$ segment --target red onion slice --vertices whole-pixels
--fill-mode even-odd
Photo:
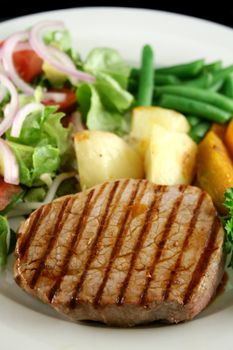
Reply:
[[[64,62],[57,59],[57,55],[52,55],[48,48],[43,41],[43,33],[50,31],[50,32],[57,31],[63,31],[66,29],[64,25],[61,21],[42,21],[34,26],[31,30],[29,38],[29,42],[32,48],[37,54],[40,57],[45,61],[60,71],[65,73],[70,76],[84,81],[93,82],[95,81],[95,78],[91,75],[84,72],[80,71],[75,67],[71,67],[70,62],[74,63],[70,60],[69,56],[62,52],[64,59],[64,54],[66,57],[66,65]]]
[[[30,103],[21,108],[17,113],[14,119],[11,130],[11,136],[15,137],[19,137],[22,127],[24,121],[27,117],[29,115],[33,112],[40,111],[42,111],[44,107],[41,103],[31,102],[33,103]]]
[[[34,93],[34,89],[20,77],[15,68],[13,60],[13,53],[20,42],[24,42],[28,40],[29,34],[26,32],[19,32],[15,34],[14,34],[4,41],[4,43],[1,50],[1,54],[3,66],[8,76],[13,82],[16,86],[18,88],[23,92],[28,95],[33,95]]]
[[[4,181],[7,183],[18,185],[19,183],[19,167],[15,156],[7,142],[2,139],[0,139],[0,155],[1,161],[3,165],[3,169],[4,175],[3,173]]]
[[[49,44],[48,49],[49,51],[52,56],[57,59],[59,63],[63,64],[65,66],[70,68],[74,70],[76,70],[76,67],[74,63],[69,56],[62,51],[50,45]],[[78,78],[73,76],[71,76],[70,79],[71,83],[75,85],[76,84],[78,83]]]
[[[18,100],[18,94],[15,87],[12,83],[7,77],[2,74],[0,74],[0,82],[9,92],[11,97],[10,101],[6,106],[4,112],[4,117],[2,121],[0,123],[0,136],[4,134],[6,130],[10,127],[12,123],[18,108],[19,101]]]
[[[18,42],[18,43],[15,48],[14,52],[18,52],[28,50],[32,50],[31,46],[30,46],[29,42],[25,41],[26,42]]]
[[[0,104],[2,102],[5,97],[7,93],[7,89],[3,86],[0,86]]]
[[[52,100],[56,103],[60,103],[64,102],[66,98],[66,94],[62,92],[46,92],[44,93],[44,97],[43,101],[47,101]]]

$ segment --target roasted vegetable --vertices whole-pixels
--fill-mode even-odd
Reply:
[[[80,181],[82,189],[88,188],[105,181],[124,178],[142,178],[144,174],[143,163],[142,159],[136,151],[122,139],[116,135],[112,133],[100,131],[84,131],[76,134],[74,138],[75,144],[75,149],[77,158]]]
[[[209,131],[205,137],[199,145],[198,149],[197,162],[197,180],[201,188],[208,192],[212,198],[214,203],[221,214],[222,213],[226,213],[226,209],[224,205],[224,194],[228,187],[233,187],[233,166],[232,161],[226,147],[222,141],[219,136],[212,131]]]
[[[175,111],[159,107],[135,107],[132,112],[132,119],[130,136],[138,140],[139,149],[142,155],[144,154],[150,139],[152,129],[155,124],[162,126],[170,130],[181,132],[188,133],[190,128],[187,119],[182,114]]]
[[[145,163],[146,178],[154,183],[164,185],[187,184],[191,183],[195,173],[195,169],[197,146],[193,140],[185,133],[178,132],[169,130],[161,126],[155,124],[153,127],[148,148],[146,152]]]

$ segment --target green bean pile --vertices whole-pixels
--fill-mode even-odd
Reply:
[[[224,68],[221,60],[208,64],[202,59],[188,63],[162,68],[154,69],[154,57],[153,50],[150,45],[145,45],[142,50],[141,65],[139,69],[132,67],[128,89],[135,97],[137,106],[146,106],[155,105],[175,110],[184,114],[187,118],[191,127],[190,135],[196,142],[200,142],[210,127],[212,122],[223,124],[227,123],[233,116],[233,65]]]

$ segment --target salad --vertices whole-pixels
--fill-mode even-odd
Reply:
[[[26,216],[33,210],[58,197],[85,189],[107,180],[122,178],[146,178],[155,183],[168,185],[179,184],[197,184],[210,194],[223,219],[226,230],[225,251],[231,255],[230,264],[233,268],[233,203],[233,191],[227,188],[233,187],[233,167],[230,154],[233,154],[233,125],[231,119],[233,112],[233,65],[222,68],[222,62],[218,61],[208,64],[202,59],[180,65],[155,69],[153,49],[148,45],[143,46],[140,67],[130,67],[124,60],[118,51],[112,48],[94,48],[84,60],[73,47],[69,33],[61,21],[43,21],[24,31],[15,33],[2,41],[0,51],[0,229],[0,267],[7,263],[7,256],[14,248],[16,239],[14,231],[10,227],[8,219],[15,216]]]

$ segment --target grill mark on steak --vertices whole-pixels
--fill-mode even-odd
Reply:
[[[94,307],[97,308],[99,304],[106,284],[109,277],[109,275],[110,271],[115,259],[121,248],[123,241],[124,228],[126,224],[132,210],[132,206],[140,188],[141,182],[138,182],[135,187],[131,194],[127,208],[122,218],[121,222],[118,223],[119,230],[118,233],[115,243],[113,247],[109,261],[104,277],[100,286],[96,294],[96,296],[93,302]]]
[[[100,220],[100,223],[97,232],[96,236],[92,245],[91,248],[90,254],[87,260],[83,271],[79,281],[75,287],[74,292],[70,300],[69,304],[71,308],[75,308],[77,302],[78,302],[80,293],[87,274],[87,272],[91,264],[91,263],[95,257],[98,250],[98,245],[100,244],[104,230],[108,226],[110,218],[111,218],[111,212],[108,216],[111,204],[114,199],[115,194],[119,186],[119,181],[116,181],[113,186],[110,192],[109,193],[108,199],[106,203],[105,209]]]
[[[69,210],[71,210],[75,197],[69,197],[64,200],[64,201],[61,206],[60,210],[57,217],[56,223],[55,225],[46,249],[43,255],[40,259],[40,263],[33,276],[29,285],[32,290],[35,286],[39,278],[43,268],[46,264],[46,260],[49,255],[50,254],[52,249],[56,242],[69,213]],[[66,208],[68,208],[67,212]]]
[[[181,249],[180,253],[173,269],[170,274],[170,278],[164,292],[163,297],[164,300],[167,300],[169,296],[170,290],[178,270],[180,266],[183,254],[187,246],[189,239],[191,236],[193,232],[200,213],[200,210],[203,202],[206,195],[204,191],[198,196],[196,207],[194,208],[193,215],[190,221],[187,231],[186,236]]]
[[[147,278],[145,284],[145,286],[141,294],[140,299],[140,304],[146,307],[147,300],[147,294],[156,264],[159,260],[163,250],[165,244],[169,233],[176,218],[177,214],[178,211],[183,199],[183,194],[186,188],[184,185],[180,185],[179,188],[180,194],[177,198],[174,203],[171,211],[164,228],[162,232],[161,239],[158,244],[158,247],[151,265],[147,272]]]
[[[44,206],[38,209],[37,213],[34,217],[31,224],[26,232],[24,233],[25,239],[19,248],[18,252],[19,256],[19,257],[22,261],[25,257],[26,259],[26,254],[31,243],[44,219],[48,214],[52,206],[52,203],[49,204]],[[27,234],[28,231],[28,236]]]
[[[83,208],[82,213],[78,222],[77,226],[75,230],[75,233],[70,243],[70,245],[66,253],[60,275],[56,280],[55,283],[51,289],[48,294],[48,299],[50,303],[52,303],[59,289],[64,276],[66,275],[71,257],[72,257],[73,253],[71,253],[73,247],[78,245],[81,237],[81,234],[85,227],[89,214],[91,211],[97,200],[103,191],[106,185],[107,184],[103,184],[99,189],[99,191],[94,198],[92,205],[91,206],[91,201],[94,195],[95,191],[95,189],[93,189],[88,193],[85,204]],[[75,247],[74,250],[75,252]]]
[[[198,284],[199,283],[202,276],[204,275],[207,268],[208,267],[211,256],[215,249],[214,248],[217,236],[220,229],[221,225],[219,217],[215,215],[211,229],[211,232],[209,236],[208,241],[203,251],[196,267],[192,275],[192,277],[188,286],[186,292],[184,296],[184,304],[187,304],[191,298],[194,292],[195,288]]]
[[[152,223],[153,216],[157,214],[159,212],[159,208],[163,195],[164,191],[166,190],[165,186],[157,186],[159,187],[154,190],[154,194],[159,193],[158,197],[152,201],[147,211],[142,227],[135,245],[133,250],[133,254],[130,263],[129,269],[126,277],[122,284],[122,286],[119,295],[117,299],[117,305],[121,306],[124,302],[124,296],[128,286],[135,264],[136,260],[145,240],[148,233],[151,227]]]

